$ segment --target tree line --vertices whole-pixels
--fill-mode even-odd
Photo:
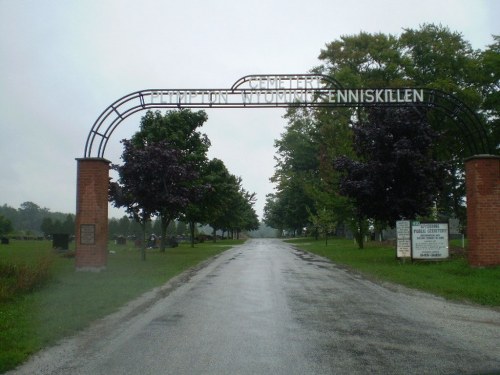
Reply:
[[[56,212],[51,212],[49,208],[41,207],[32,201],[25,201],[17,209],[6,204],[0,207],[0,235],[5,235],[10,234],[22,236],[37,237],[45,235],[46,236],[56,233],[69,234],[74,234],[75,226],[75,215],[66,213]]]
[[[396,221],[402,219],[444,219],[455,217],[466,224],[465,180],[463,159],[470,155],[463,137],[474,137],[476,134],[466,134],[451,120],[438,111],[424,108],[309,108],[297,106],[288,109],[286,114],[287,126],[280,139],[275,141],[276,155],[275,173],[271,179],[275,184],[275,192],[266,197],[264,220],[269,226],[294,234],[301,233],[304,229],[316,235],[338,234],[345,228],[350,228],[361,249],[366,232],[394,226]],[[493,43],[484,50],[474,50],[461,34],[441,25],[425,24],[416,29],[406,29],[398,36],[379,33],[373,34],[362,32],[356,35],[347,35],[327,44],[318,56],[322,64],[313,68],[311,72],[327,75],[347,87],[382,88],[414,87],[439,89],[453,94],[470,107],[481,119],[492,142],[492,148],[498,150],[500,135],[500,36],[493,36]]]
[[[23,202],[18,209],[5,204],[0,207],[0,236],[38,237],[50,238],[53,234],[66,234],[73,237],[75,233],[75,215],[70,213],[52,212],[47,208],[43,208],[32,202]],[[109,240],[112,240],[118,237],[135,238],[141,238],[142,234],[142,229],[139,223],[125,215],[120,218],[109,218],[108,223]],[[188,226],[186,223],[176,220],[171,222],[167,230],[167,237],[184,236],[189,235]],[[146,230],[148,234],[160,233],[160,220],[153,220],[147,223]],[[199,228],[196,228],[195,234],[199,234]]]
[[[141,224],[125,215],[120,218],[109,218],[108,223],[108,231],[110,240],[116,240],[121,237],[134,240],[142,238],[142,228]],[[188,237],[190,236],[188,225],[184,222],[176,220],[170,222],[169,226],[167,228],[166,234],[167,238],[178,237]],[[147,235],[157,234],[161,233],[161,220],[157,218],[148,222],[145,229]],[[195,232],[195,236],[202,234],[206,234],[203,227],[202,232],[200,234],[200,229],[197,225]]]

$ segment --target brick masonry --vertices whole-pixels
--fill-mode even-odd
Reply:
[[[109,161],[102,158],[83,158],[77,160],[77,195],[76,218],[76,260],[75,265],[77,270],[88,271],[99,271],[105,269],[107,265],[108,217],[108,196],[109,174]]]
[[[479,267],[500,265],[500,156],[488,155],[477,155],[465,160],[466,178],[467,204],[467,226],[468,248],[468,259],[470,265]]]

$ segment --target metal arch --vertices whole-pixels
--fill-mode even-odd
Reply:
[[[273,89],[257,89],[239,88],[251,80],[273,77],[300,79],[307,79],[318,78],[331,84],[334,90],[369,90],[363,88],[345,89],[335,80],[327,76],[316,74],[277,74],[275,75],[248,75],[241,78],[234,83],[230,89],[152,89],[137,91],[122,97],[114,102],[103,111],[94,123],[88,135],[85,146],[84,157],[89,158],[94,157],[103,158],[109,140],[114,131],[122,121],[137,112],[149,109],[174,108],[286,108],[292,106],[303,106],[319,108],[354,107],[374,107],[378,106],[409,107],[414,106],[438,109],[457,124],[464,135],[464,141],[472,154],[489,153],[494,153],[494,149],[488,140],[488,135],[478,116],[466,105],[453,95],[437,89],[419,88],[401,88],[393,89],[385,88],[381,90],[422,90],[425,94],[425,100],[420,102],[404,103],[372,103],[364,102],[350,103],[330,102],[322,100],[331,93],[332,88],[308,88],[294,89],[304,94],[312,95],[314,99],[308,102],[282,101],[259,103],[248,103],[243,100],[230,103],[212,103],[212,98],[223,92],[243,98],[246,94],[272,95],[279,90]],[[155,102],[157,95],[170,95],[182,92],[207,94],[208,102],[188,103],[179,101]]]
[[[105,122],[112,113],[115,113],[117,116],[113,122],[118,124],[126,118],[121,114],[119,113],[117,108],[121,105],[130,101],[136,98],[139,92],[135,92],[122,97],[114,102],[103,111],[96,120],[93,125],[88,135],[85,147],[85,157],[88,158],[92,157],[92,150],[94,147],[94,143],[96,136],[101,137],[97,151],[97,157],[103,157],[104,153],[105,147],[103,149],[103,143],[106,144],[111,134],[109,131],[109,126],[104,133],[101,132],[101,128]]]
[[[434,100],[430,105],[431,107],[439,109],[457,124],[459,125],[462,132],[466,133],[464,138],[469,150],[475,154],[488,153],[494,153],[493,147],[489,140],[489,136],[480,119],[475,112],[470,109],[466,104],[453,95],[438,89],[428,89],[429,92]]]

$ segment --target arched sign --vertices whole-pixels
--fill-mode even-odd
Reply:
[[[109,161],[103,158],[107,144],[114,131],[124,119],[137,112],[150,109],[201,108],[274,108],[300,106],[316,108],[355,107],[423,107],[439,110],[454,121],[463,136],[463,143],[468,149],[470,155],[494,153],[494,148],[488,140],[488,133],[475,113],[453,95],[434,89],[409,87],[405,88],[345,88],[336,80],[322,74],[273,74],[269,75],[248,75],[237,80],[230,88],[216,89],[153,89],[137,91],[118,99],[103,111],[91,128],[85,145],[84,158],[78,159],[77,184],[76,232],[76,268],[82,270],[99,270],[107,267]],[[470,253],[479,254],[475,249],[474,233],[471,237]],[[475,264],[482,264],[484,258],[481,254]],[[481,204],[475,203],[475,207],[482,208]],[[468,192],[468,200],[473,201],[473,194],[470,198]],[[480,237],[490,238],[488,233]],[[486,179],[480,176],[481,184]],[[472,215],[469,223],[475,222]],[[500,158],[492,159],[497,163]]]
[[[475,113],[454,96],[436,89],[418,88],[343,88],[338,81],[322,74],[272,74],[270,75],[250,75],[242,77],[228,89],[149,89],[134,92],[119,99],[106,108],[97,119],[89,133],[85,147],[85,157],[104,157],[107,143],[117,126],[130,115],[140,111],[151,109],[200,108],[274,108],[295,106],[320,107],[349,107],[412,106],[438,109],[454,120],[464,136],[464,141],[472,155],[491,152],[487,133]]]

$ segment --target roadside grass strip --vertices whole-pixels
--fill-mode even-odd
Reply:
[[[310,238],[286,240],[301,249],[320,255],[338,264],[346,266],[378,281],[385,281],[428,292],[456,301],[478,304],[496,308],[500,307],[500,267],[480,268],[469,267],[464,255],[457,255],[442,261],[417,262],[397,260],[395,246],[373,241],[366,243],[364,249],[358,249],[352,240],[334,239],[329,240],[326,246],[324,240],[315,241]]]

